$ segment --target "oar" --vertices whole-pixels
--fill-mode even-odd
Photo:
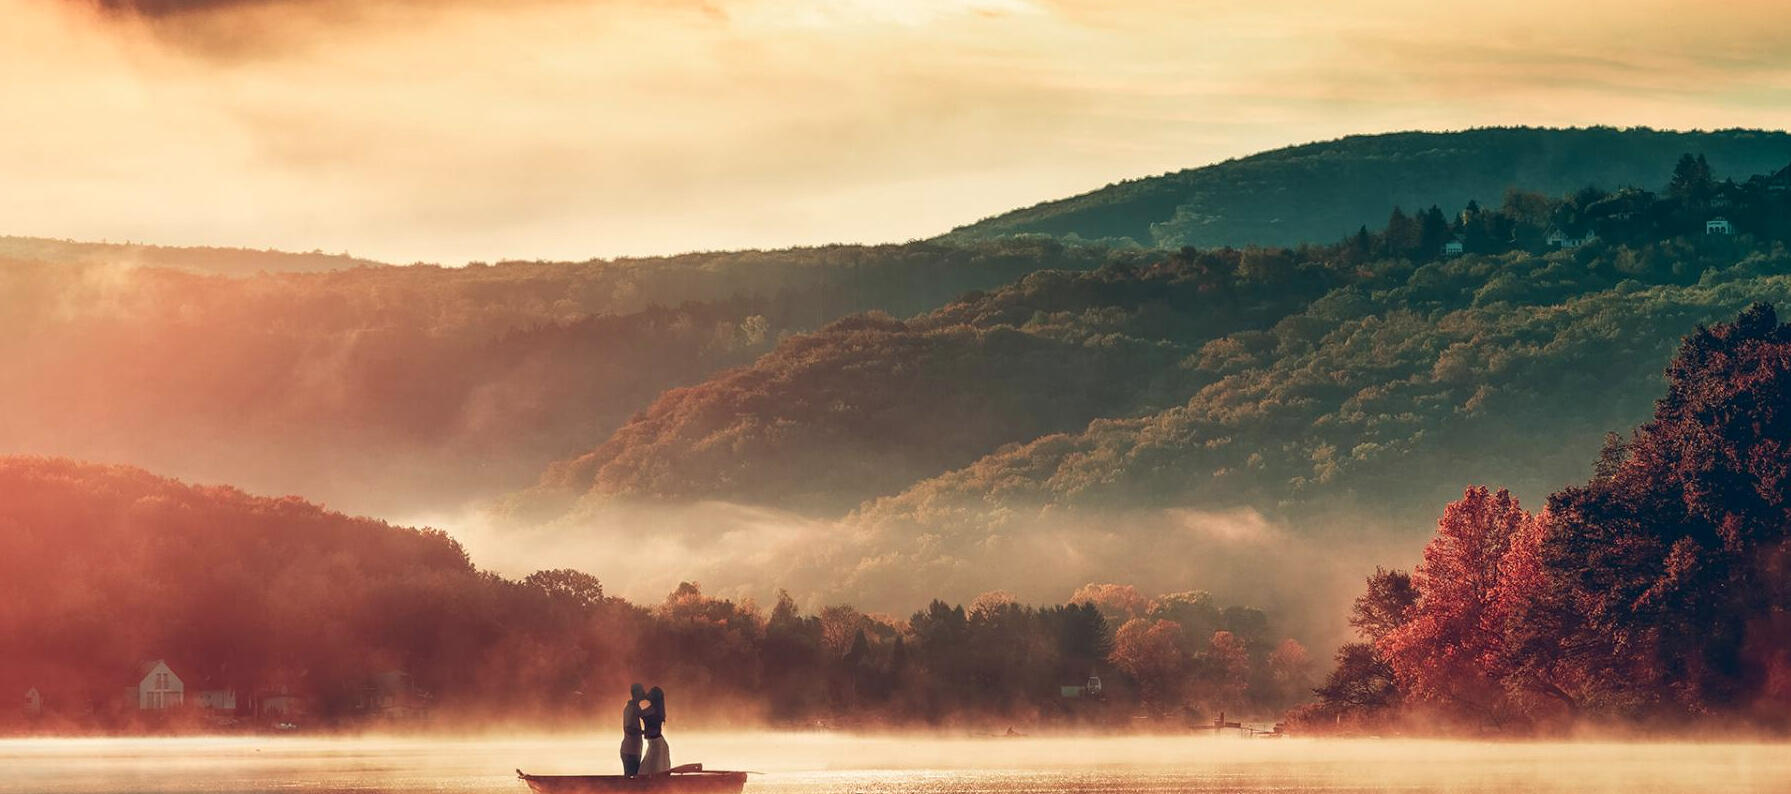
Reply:
[[[677,766],[667,770],[667,773],[700,773],[705,771],[702,763],[691,763]],[[762,772],[746,770],[725,770],[743,772],[747,774],[766,774]],[[720,773],[724,770],[716,770],[716,773]]]

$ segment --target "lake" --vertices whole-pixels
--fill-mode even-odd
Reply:
[[[1791,792],[1791,744],[1572,743],[1210,737],[968,738],[861,736],[820,734],[670,733],[674,764],[700,761],[712,768],[761,770],[746,787],[747,794],[1050,792],[1513,792]],[[614,739],[593,737],[387,738],[270,737],[0,740],[0,792],[120,794],[124,792],[344,792],[526,794],[512,769],[549,773],[609,773],[617,770]]]

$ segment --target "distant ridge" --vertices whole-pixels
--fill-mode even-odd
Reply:
[[[307,253],[208,246],[196,247],[164,246],[134,243],[90,242],[23,236],[0,236],[0,257],[29,261],[92,265],[107,264],[136,265],[207,274],[240,276],[266,272],[317,272],[367,266],[380,266],[384,263],[343,254],[327,254],[317,250]]]
[[[1600,127],[1567,129],[1517,128],[1362,135],[1278,149],[1198,168],[1114,184],[1090,192],[1006,213],[955,229],[945,239],[973,239],[1034,234],[1062,238],[1115,239],[1168,248],[1331,243],[1365,225],[1374,228],[1385,222],[1392,208],[1421,209],[1434,204],[1451,213],[1472,200],[1495,206],[1509,187],[1557,195],[1591,185],[1609,189],[1627,185],[1656,189],[1665,183],[1679,154],[1704,153],[1718,178],[1775,172],[1791,162],[1791,134],[1781,131],[1737,130],[1686,132]]]

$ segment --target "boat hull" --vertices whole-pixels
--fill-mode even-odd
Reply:
[[[531,775],[519,772],[519,777],[529,786],[530,790],[539,794],[605,794],[609,792],[654,792],[662,794],[739,794],[745,786],[748,773],[728,771],[692,771],[630,777],[615,775]]]

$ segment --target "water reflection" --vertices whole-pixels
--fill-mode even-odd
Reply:
[[[1058,792],[1489,792],[1791,792],[1791,746],[1770,744],[1519,743],[1294,739],[1258,740],[1187,737],[1029,738],[856,737],[825,734],[714,734],[680,733],[680,760],[765,772],[748,783],[747,794]],[[151,739],[0,740],[0,792],[122,794],[126,792],[201,792],[208,794],[287,792],[412,794],[418,792],[525,793],[512,770],[518,767],[545,773],[609,772],[616,763],[610,736],[569,738],[333,738],[255,737]]]

